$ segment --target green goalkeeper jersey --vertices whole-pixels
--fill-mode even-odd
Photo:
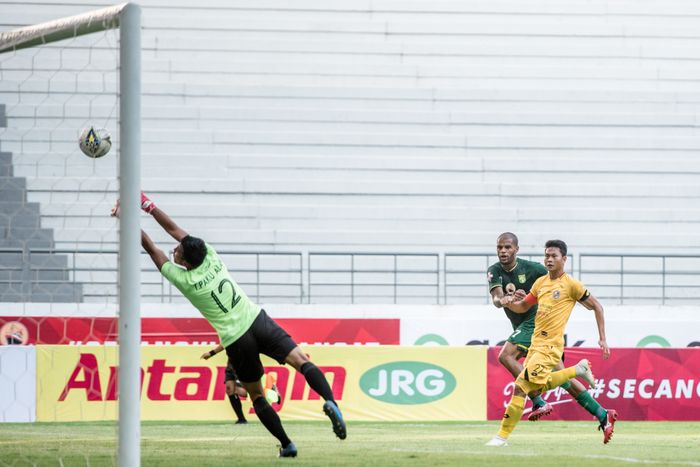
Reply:
[[[489,291],[498,286],[502,287],[505,294],[511,294],[517,290],[521,289],[528,293],[536,279],[548,273],[547,269],[541,263],[521,259],[517,259],[515,268],[507,272],[500,263],[496,263],[489,267],[487,275],[489,286]],[[529,319],[533,319],[537,311],[537,304],[524,313],[520,314],[516,313],[504,306],[504,310],[512,325],[514,330],[521,324]]]
[[[248,330],[259,313],[261,309],[250,299],[230,276],[227,269],[214,249],[207,244],[207,254],[200,266],[191,270],[186,270],[170,262],[166,262],[161,269],[161,274],[174,285],[210,323],[218,333],[221,345],[225,347],[234,342]]]

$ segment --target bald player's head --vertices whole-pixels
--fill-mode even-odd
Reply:
[[[508,240],[509,240],[516,246],[518,246],[518,239],[516,235],[514,233],[510,232],[504,232],[498,237],[497,241]]]

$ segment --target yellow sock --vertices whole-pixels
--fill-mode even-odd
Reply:
[[[576,373],[575,366],[571,366],[573,367],[568,367],[562,370],[551,373],[550,377],[544,389],[546,391],[550,390],[559,386],[576,377]]]
[[[513,395],[502,420],[500,429],[498,433],[499,437],[506,439],[512,432],[522,416],[524,409],[525,401],[524,397],[517,396]]]

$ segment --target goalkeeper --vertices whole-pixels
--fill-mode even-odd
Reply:
[[[296,457],[297,447],[288,437],[277,414],[266,399],[261,379],[264,371],[259,354],[263,353],[282,364],[287,363],[303,374],[310,387],[324,398],[323,410],[332,422],[333,431],[341,439],[346,439],[346,426],[331,389],[324,375],[317,366],[313,364],[287,333],[256,304],[250,299],[233,279],[215,250],[201,239],[191,236],[177,225],[169,216],[142,193],[141,198],[141,207],[146,213],[151,214],[161,227],[179,243],[173,253],[174,265],[142,229],[140,242],[163,276],[176,287],[209,322],[218,333],[219,339],[244,387],[251,399],[257,416],[269,432],[281,442],[280,457]],[[113,216],[119,216],[119,201],[111,212]]]

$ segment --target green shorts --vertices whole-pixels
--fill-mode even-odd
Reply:
[[[525,321],[520,324],[508,338],[507,341],[512,343],[522,350],[527,353],[530,346],[535,324],[534,316],[533,318]]]

